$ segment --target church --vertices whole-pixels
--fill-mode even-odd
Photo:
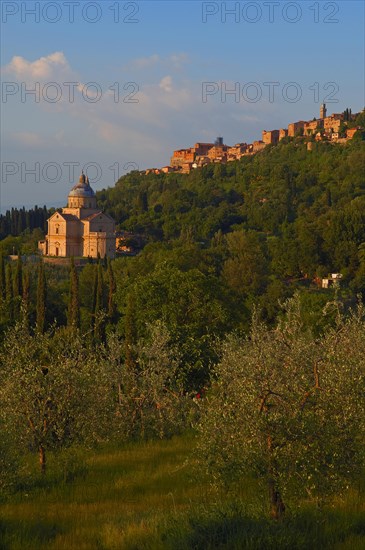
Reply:
[[[70,190],[67,207],[55,212],[48,220],[48,232],[44,241],[39,241],[39,249],[40,253],[47,256],[64,257],[90,257],[94,258],[107,256],[111,258],[115,257],[115,222],[110,216],[100,211],[97,207],[95,194],[89,183],[88,177],[82,173],[77,184]]]

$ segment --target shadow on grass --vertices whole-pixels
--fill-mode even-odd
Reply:
[[[358,540],[360,545],[355,548],[365,548],[365,525],[364,516],[359,514],[349,516],[340,512],[328,511],[320,513],[304,511],[293,517],[288,517],[279,522],[263,519],[246,517],[237,511],[229,510],[225,512],[217,512],[193,517],[189,515],[183,523],[178,519],[172,521],[169,526],[161,536],[162,541],[166,548],[177,550],[207,550],[220,549],[239,550],[243,549],[260,550],[284,550],[333,549],[336,545],[353,550],[353,541]]]
[[[30,522],[23,522],[6,520],[6,525],[0,521],[0,550],[21,550],[25,549],[30,550],[36,550],[42,546],[44,547],[51,543],[61,532],[61,529],[54,524],[40,521]]]
[[[84,453],[77,448],[75,450],[71,448],[62,451],[58,453],[49,453],[47,473],[44,476],[35,466],[34,455],[27,455],[27,462],[19,472],[18,478],[13,488],[13,493],[20,495],[27,493],[35,493],[45,491],[50,491],[57,487],[68,485],[78,480],[85,480],[88,472],[88,467],[85,461]]]

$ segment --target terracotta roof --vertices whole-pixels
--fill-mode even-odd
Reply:
[[[59,216],[66,221],[79,221],[78,217],[72,214],[67,214],[57,211],[48,219],[51,219],[58,216]]]
[[[105,217],[110,218],[108,219],[115,221],[109,215],[101,211],[99,211],[97,212],[92,214],[84,218],[82,218],[83,222],[85,220],[90,221],[98,217],[99,216]]]
[[[92,214],[84,218],[83,219],[83,220],[87,220],[89,221],[101,215],[103,215],[103,212],[102,211],[98,211],[98,212]]]
[[[67,221],[79,221],[79,218],[76,216],[72,214],[65,214],[61,213],[62,217]]]

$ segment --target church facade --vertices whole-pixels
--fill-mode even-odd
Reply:
[[[67,206],[60,211],[56,211],[48,220],[48,230],[45,240],[39,242],[39,250],[43,255],[59,257],[90,257],[94,258],[107,256],[113,258],[115,254],[115,222],[110,216],[100,211],[97,207],[95,194],[89,183],[88,178],[82,173],[78,182],[69,193]]]

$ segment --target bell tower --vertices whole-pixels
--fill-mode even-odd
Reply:
[[[327,114],[326,104],[324,103],[323,103],[320,108],[320,119],[322,119],[326,118]]]

